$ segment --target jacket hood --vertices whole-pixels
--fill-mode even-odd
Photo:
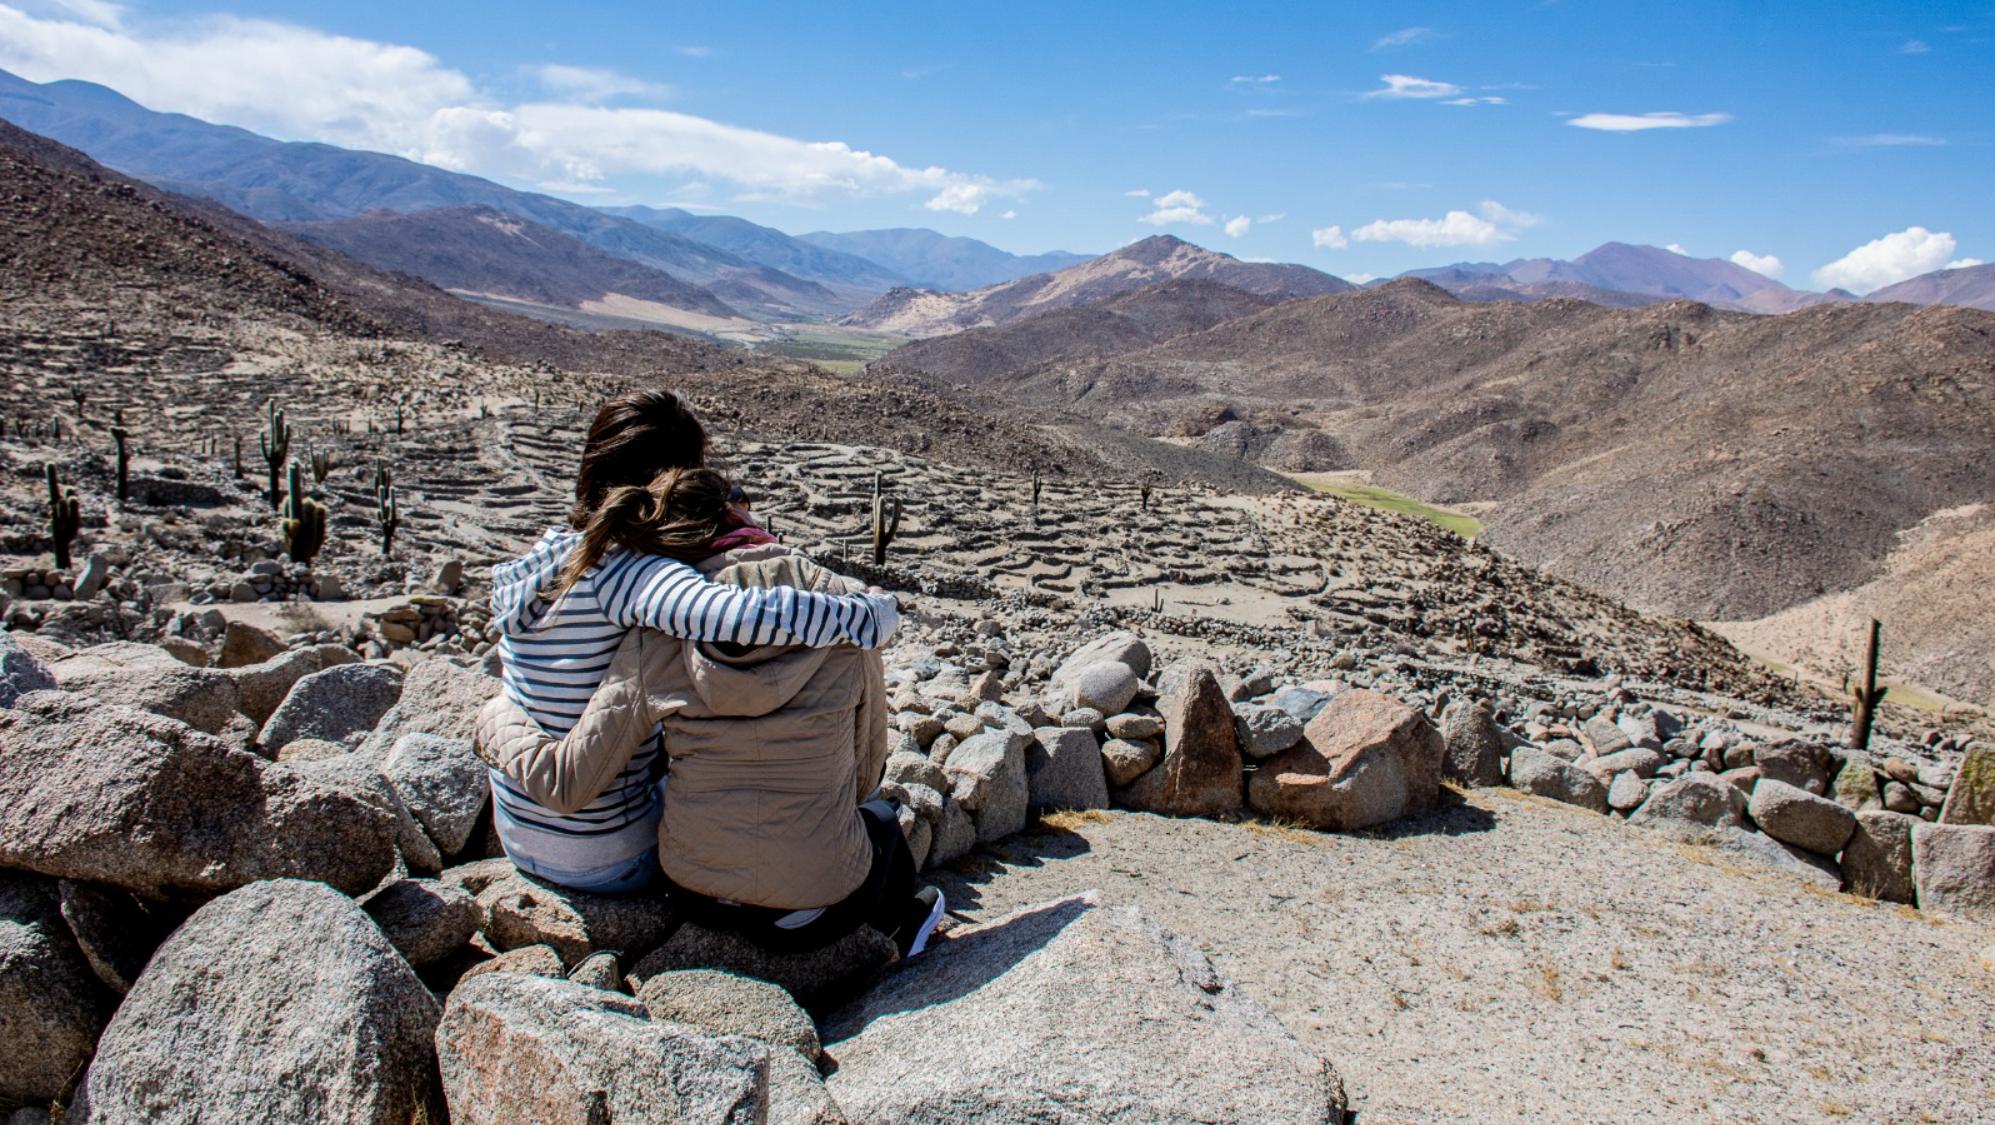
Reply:
[[[491,604],[495,620],[502,632],[513,636],[531,630],[551,606],[560,571],[583,538],[579,532],[549,529],[526,556],[495,566],[493,572]]]
[[[736,717],[757,717],[779,711],[800,693],[832,654],[851,646],[815,649],[799,645],[768,645],[753,647],[705,643],[684,645],[683,658],[694,690],[715,714]],[[708,559],[698,568],[716,583],[765,589],[786,586],[818,592],[842,592],[830,589],[834,577],[791,548],[770,544],[740,548]]]

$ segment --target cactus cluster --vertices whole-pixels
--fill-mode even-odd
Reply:
[[[325,451],[313,451],[308,454],[314,482],[322,486],[337,465],[336,459],[332,453]]]
[[[60,486],[57,470],[53,464],[44,467],[48,494],[47,504],[53,547],[54,562],[57,569],[66,571],[71,565],[70,549],[80,529],[80,506],[73,489],[65,489]]]
[[[266,430],[260,436],[260,443],[268,468],[268,487],[267,498],[273,510],[279,510],[282,498],[280,475],[289,457],[292,432],[274,398],[269,403],[269,416]]]
[[[325,505],[305,495],[300,467],[294,462],[288,469],[288,492],[284,507],[283,531],[287,554],[295,562],[308,565],[324,545],[329,513]]]
[[[883,490],[884,473],[875,472],[871,513],[871,529],[874,566],[881,566],[885,564],[888,548],[897,536],[901,517],[901,503],[898,497],[886,497]]]

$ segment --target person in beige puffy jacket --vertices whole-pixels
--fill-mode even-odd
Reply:
[[[817,649],[793,644],[742,645],[686,641],[652,628],[631,629],[573,729],[556,740],[506,694],[491,700],[479,714],[476,737],[480,753],[508,784],[555,812],[587,806],[621,773],[632,754],[658,731],[668,760],[657,859],[676,902],[700,921],[734,931],[769,949],[802,950],[825,944],[869,924],[896,939],[904,955],[919,952],[943,911],[939,892],[915,886],[916,872],[891,802],[869,801],[881,779],[888,750],[887,708],[881,655],[847,644]],[[852,594],[864,588],[761,534],[729,533],[715,545],[737,544],[695,565],[716,584],[761,589],[790,588],[824,594]],[[673,503],[683,509],[727,503],[730,487],[719,473],[703,469],[676,488]],[[753,528],[736,508],[733,522]]]

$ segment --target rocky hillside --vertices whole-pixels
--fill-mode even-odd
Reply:
[[[1182,278],[1158,283],[1099,302],[1037,314],[999,327],[973,329],[904,345],[868,367],[871,374],[908,370],[953,382],[978,383],[994,377],[1058,362],[1106,357],[1138,350],[1169,338],[1209,328],[1221,322],[1260,311],[1277,302],[1273,299],[1204,279]]]
[[[612,256],[562,232],[484,207],[436,209],[412,213],[373,211],[349,219],[283,224],[279,229],[381,268],[410,274],[462,295],[507,298],[530,305],[580,310],[614,297],[658,307],[657,315],[690,314],[707,322],[743,320],[743,316],[706,290],[630,260]]]
[[[1864,297],[1869,302],[1907,302],[1915,304],[1951,304],[1995,312],[1995,263],[1936,271],[1876,290]]]
[[[849,325],[924,337],[972,328],[1005,325],[1032,315],[1096,302],[1170,279],[1185,278],[1206,280],[1279,301],[1350,290],[1349,283],[1303,266],[1248,263],[1160,234],[1067,269],[962,293],[931,292],[903,288],[891,291],[842,321]]]
[[[1660,247],[1608,242],[1571,261],[1552,259],[1520,259],[1505,263],[1460,263],[1453,266],[1413,270],[1401,275],[1430,281],[1469,299],[1492,299],[1469,296],[1470,292],[1516,294],[1508,299],[1541,299],[1554,296],[1575,297],[1617,307],[1674,300],[1690,300],[1729,310],[1775,314],[1826,302],[1855,300],[1854,295],[1838,290],[1825,294],[1796,290],[1726,259],[1698,258]]]

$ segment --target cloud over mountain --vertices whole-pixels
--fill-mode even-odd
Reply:
[[[1826,287],[1841,287],[1860,294],[1945,267],[1958,249],[1953,234],[1933,231],[1915,225],[1870,241],[1814,271],[1814,280]]]

